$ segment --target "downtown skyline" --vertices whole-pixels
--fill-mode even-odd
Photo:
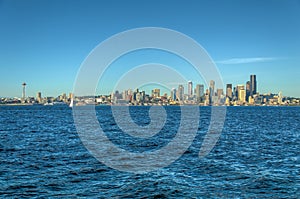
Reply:
[[[114,90],[108,95],[103,95],[77,96],[72,93],[67,94],[63,93],[57,97],[49,96],[43,96],[41,92],[37,92],[36,97],[26,95],[26,82],[22,84],[22,98],[0,98],[0,105],[68,105],[69,107],[91,105],[118,105],[125,106],[129,105],[140,106],[145,106],[160,105],[164,106],[173,105],[187,105],[210,106],[299,106],[300,102],[300,98],[285,96],[280,92],[276,94],[272,93],[260,94],[257,87],[256,75],[252,74],[246,84],[241,84],[233,86],[232,84],[226,84],[226,89],[217,87],[214,80],[210,80],[208,88],[201,84],[193,85],[193,81],[189,81],[188,80],[186,90],[184,85],[180,84],[178,85],[178,89],[172,88],[168,94],[167,92],[163,93],[160,88],[154,88],[151,92],[147,92],[139,88],[122,90]]]
[[[299,1],[290,1],[286,2],[276,1],[231,1],[227,2],[217,1],[191,1],[187,3],[182,1],[146,2],[133,1],[129,2],[115,1],[110,2],[82,1],[71,2],[67,1],[5,1],[0,1],[0,23],[3,28],[0,34],[0,97],[21,97],[22,91],[20,85],[24,82],[28,83],[27,92],[28,96],[35,96],[38,91],[47,96],[57,96],[65,92],[72,92],[75,79],[80,66],[88,54],[100,43],[114,34],[130,29],[149,26],[170,28],[188,35],[204,47],[217,66],[224,83],[245,84],[244,80],[251,74],[259,75],[259,93],[277,93],[281,90],[285,96],[300,97],[300,90],[295,88],[300,82],[299,78],[300,48],[300,5]],[[148,51],[146,52],[136,52],[120,58],[108,71],[105,78],[113,80],[99,85],[102,94],[108,94],[116,80],[129,69],[137,65],[156,61],[173,67],[193,82],[203,84],[187,67],[186,63],[164,52]]]
[[[0,105],[33,105],[37,104],[42,105],[69,105],[73,108],[73,104],[77,106],[92,105],[140,105],[144,106],[159,105],[188,105],[211,106],[218,106],[222,105],[229,106],[281,106],[299,106],[300,98],[297,98],[289,96],[284,96],[282,92],[276,93],[259,93],[255,74],[251,74],[249,79],[243,84],[234,85],[230,83],[227,83],[225,89],[217,86],[214,80],[209,80],[209,85],[199,84],[195,84],[191,81],[187,81],[186,84],[178,84],[178,88],[173,88],[166,93],[162,88],[164,87],[157,87],[148,92],[138,87],[134,89],[130,88],[123,90],[112,90],[109,95],[99,94],[83,96],[70,93],[63,93],[57,96],[43,96],[42,92],[37,92],[35,96],[27,96],[26,91],[26,85],[25,81],[22,85],[22,98],[0,98]]]

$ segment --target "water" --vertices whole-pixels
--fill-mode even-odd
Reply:
[[[180,159],[167,167],[145,174],[134,174],[111,169],[95,159],[83,145],[77,133],[73,123],[72,110],[64,106],[16,106],[12,107],[2,106],[0,112],[0,197],[51,197],[68,198],[81,197],[104,198],[141,198],[145,197],[154,198],[205,198],[209,197],[216,198],[300,198],[300,136],[300,107],[228,107],[224,129],[217,144],[210,154],[202,159],[198,158],[199,150],[209,123],[210,107],[201,107],[200,112],[201,120],[199,130],[193,143]],[[122,134],[112,118],[110,107],[97,107],[97,114],[102,128],[106,131],[107,135],[114,143],[127,150],[139,151],[156,150],[165,145],[174,137],[174,133],[180,122],[180,107],[166,107],[168,116],[166,124],[162,131],[151,139],[141,140]],[[148,107],[130,107],[131,115],[136,124],[145,125],[149,124]]]

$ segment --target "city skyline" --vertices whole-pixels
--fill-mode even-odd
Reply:
[[[12,1],[2,0],[0,4],[0,23],[3,27],[0,33],[0,97],[21,97],[20,85],[24,82],[28,84],[26,92],[28,96],[35,96],[38,90],[48,96],[56,96],[66,92],[72,92],[75,79],[80,66],[88,54],[100,43],[114,34],[134,28],[145,27],[164,27],[181,32],[191,37],[204,47],[218,68],[224,83],[230,82],[234,85],[243,84],[250,74],[256,74],[260,77],[258,81],[261,93],[276,92],[282,91],[286,96],[300,97],[300,89],[295,89],[295,85],[300,85],[299,73],[300,51],[300,22],[299,1],[242,1],[229,0],[231,2],[213,1],[163,1],[142,2],[136,1],[127,2],[117,1],[104,2],[94,1],[77,1],[71,3],[67,1]],[[108,94],[119,77],[131,68],[141,64],[152,62],[161,63],[173,67],[193,82],[199,81],[188,64],[168,53],[147,50],[149,51],[135,52],[116,61],[108,71],[104,79],[111,80],[99,85],[104,94]]]
[[[159,97],[166,94],[170,97],[175,96],[174,99],[179,98],[180,100],[184,96],[191,97],[199,95],[201,96],[208,92],[211,94],[216,94],[222,91],[222,95],[231,98],[235,95],[234,92],[238,92],[239,88],[245,89],[245,95],[247,98],[256,94],[264,95],[269,94],[277,94],[271,91],[265,93],[261,93],[257,90],[257,86],[256,75],[252,74],[250,76],[250,81],[245,81],[245,84],[236,84],[234,87],[232,83],[224,83],[224,88],[215,87],[215,80],[210,80],[208,85],[198,82],[194,82],[190,80],[185,83],[178,83],[177,86],[169,90],[162,86],[158,84],[152,88],[144,89],[141,87],[127,88],[123,90],[117,90],[119,89],[112,90],[108,93],[98,93],[87,95],[78,95],[77,97],[91,96],[112,95],[116,92],[120,94],[129,90],[133,91],[136,90],[141,90],[147,93],[152,93],[152,95]],[[10,96],[7,98],[18,98],[22,100],[36,96],[36,99],[42,98],[42,91],[36,91],[34,95],[27,95],[26,87],[28,83],[24,82],[21,84],[22,88],[21,92],[21,97],[15,96]],[[46,97],[57,97],[65,95],[69,92],[69,96],[73,95],[72,91],[68,92],[64,92],[54,96],[43,96]],[[287,97],[295,97],[293,96],[286,96]],[[283,91],[278,91],[281,93]]]
[[[115,91],[117,91],[115,90],[121,91],[129,89],[133,90],[137,89],[141,89],[146,91],[147,93],[151,93],[151,90],[157,88],[157,86],[160,88],[162,93],[167,93],[171,95],[172,90],[178,88],[173,87],[169,89],[159,84],[155,84],[155,86],[145,86],[145,85],[141,87],[137,86],[132,88],[126,87],[125,89],[121,90],[116,89],[112,90],[107,93],[102,93],[96,92],[95,94],[85,95],[87,96],[91,96],[96,95],[94,96],[103,95],[109,95]],[[172,82],[173,85],[177,85],[178,86],[182,85],[185,89],[183,94],[189,95],[194,94],[195,94],[195,88],[200,85],[208,89],[211,87],[204,82],[200,80],[195,82],[189,80],[185,82],[180,82],[176,84],[175,82]],[[37,93],[43,93],[45,94],[44,90],[42,90],[34,91],[27,95],[25,91],[25,86],[26,88],[28,84],[24,81],[19,87],[19,95],[13,96],[1,96],[1,94],[0,93],[0,97],[5,98],[18,98],[22,99],[26,97],[33,97],[37,95]],[[247,96],[255,94],[258,92],[257,87],[256,75],[250,75],[250,81],[246,81],[243,83],[239,83],[235,84],[236,86],[243,85],[246,91],[248,86],[247,84],[250,82],[252,87],[255,87],[255,92],[249,90],[249,93],[245,93],[248,95]],[[275,94],[280,92],[284,94],[284,96],[288,97],[299,98],[298,96],[292,96],[286,95],[284,91],[280,90],[281,91],[275,92],[270,90],[264,93],[260,92],[258,93],[262,94]],[[232,87],[233,83],[224,82],[224,87],[222,88],[217,88],[219,89],[223,89],[224,93],[228,93],[228,87],[230,84],[232,92],[235,87]],[[64,91],[55,95],[45,95],[49,97],[59,96],[65,93],[74,93],[72,92],[74,91],[70,90],[68,91]],[[255,84],[252,85],[252,84],[251,80],[253,76]],[[30,84],[29,87],[30,89]]]
[[[174,88],[177,93],[180,89],[182,94],[176,94],[176,95],[177,97],[183,95],[189,96],[189,97],[197,95],[196,90],[199,92],[200,87],[201,89],[202,96],[205,92],[205,88],[209,90],[209,93],[217,93],[219,89],[222,89],[222,93],[227,97],[233,97],[227,93],[233,93],[235,89],[241,87],[245,90],[245,94],[247,97],[251,95],[252,96],[258,93],[263,95],[268,94],[276,94],[276,92],[270,91],[264,93],[260,93],[257,88],[256,75],[252,74],[251,73],[249,81],[245,81],[245,84],[240,83],[233,86],[235,84],[224,82],[224,88],[215,87],[215,82],[211,79],[208,85],[201,81],[195,82],[189,80],[185,82],[177,83],[171,83],[178,86],[172,87],[172,89],[168,89],[158,84],[154,84],[157,86],[147,87],[144,90],[144,86],[140,87],[139,86],[132,88],[127,88],[122,90],[114,89],[107,93],[98,93],[87,95],[85,96],[91,96],[110,95],[116,92],[123,92],[127,90],[134,90],[139,89],[144,91],[147,93],[156,93],[157,96],[167,93],[171,98]],[[28,97],[32,97],[39,96],[41,97],[42,91],[35,91],[35,95],[27,95],[26,85],[28,85],[25,81],[21,85],[20,90],[21,94],[18,96],[0,96],[0,97],[5,98],[19,98],[23,100]],[[64,95],[68,92],[70,96],[70,94],[74,92],[70,91],[69,92],[65,91],[56,95],[45,95],[45,97],[52,97]],[[287,97],[291,97],[298,98],[300,97],[284,95]],[[155,92],[159,89],[159,93]],[[283,93],[284,91],[277,92]],[[81,95],[77,97],[83,97]],[[250,84],[249,86],[248,88],[248,84]]]
[[[26,82],[22,84],[22,98],[0,98],[0,105],[32,105],[36,104],[45,105],[65,105],[67,104],[71,107],[75,106],[94,105],[140,105],[144,106],[155,105],[187,105],[210,106],[249,106],[266,106],[264,105],[273,106],[299,106],[300,98],[295,98],[288,96],[284,96],[281,91],[277,94],[272,93],[260,94],[257,88],[256,74],[252,74],[246,84],[239,84],[234,86],[231,84],[226,84],[226,89],[216,87],[214,80],[210,80],[209,84],[206,88],[204,84],[196,84],[194,87],[192,81],[187,81],[187,87],[186,91],[183,84],[179,84],[177,88],[172,88],[169,93],[161,91],[161,88],[154,88],[151,92],[147,92],[139,88],[122,90],[114,90],[108,95],[103,95],[77,96],[72,93],[67,94],[63,93],[57,97],[43,96],[41,92],[37,92],[36,97],[30,96],[26,97]]]
[[[90,95],[77,95],[73,93],[68,94],[64,93],[56,97],[50,96],[43,96],[40,91],[36,93],[36,97],[32,96],[26,96],[26,82],[22,83],[22,98],[0,98],[0,105],[68,105],[69,107],[91,105],[122,105],[146,106],[159,105],[165,106],[172,105],[186,105],[209,106],[290,106],[299,106],[300,102],[300,98],[297,98],[289,96],[284,96],[281,91],[276,94],[271,92],[262,94],[258,91],[256,76],[255,74],[251,74],[245,84],[239,84],[234,86],[230,83],[226,84],[225,88],[217,87],[214,80],[210,80],[208,85],[196,83],[194,87],[192,81],[186,81],[186,87],[182,84],[178,84],[177,89],[173,88],[165,92],[163,87],[157,87],[148,92],[139,87],[133,88],[128,88],[124,90],[113,90],[107,95],[100,94]]]

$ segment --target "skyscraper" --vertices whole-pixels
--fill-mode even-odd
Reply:
[[[244,88],[240,88],[242,89],[239,89],[238,94],[238,100],[243,103],[246,101],[246,92]]]
[[[252,96],[256,94],[257,92],[257,88],[256,75],[250,75],[250,95]]]
[[[179,85],[178,88],[178,93],[177,97],[181,102],[184,98],[184,89],[183,85]]]
[[[209,90],[210,96],[214,96],[214,92],[215,82],[216,81],[212,80],[210,82]]]
[[[232,84],[227,84],[226,87],[226,97],[229,97],[231,100],[233,96],[232,95]]]
[[[214,93],[215,81],[214,80],[210,80],[209,93],[209,99],[210,103],[213,103],[213,97],[215,94]]]
[[[174,88],[172,88],[171,93],[171,98],[174,102],[176,99],[176,89]]]
[[[195,94],[197,102],[200,102],[202,97],[204,96],[204,85],[202,84],[197,84],[195,90]]]
[[[159,98],[160,96],[160,89],[156,88],[153,90],[152,91],[152,97],[155,98]]]
[[[250,81],[247,81],[246,84],[246,101],[249,101],[249,97],[251,93],[251,85]]]
[[[221,98],[223,94],[223,89],[217,89],[217,93],[218,99],[222,99]]]
[[[129,89],[124,92],[125,94],[124,93],[124,98],[122,98],[128,101],[130,101],[132,99],[133,93],[131,89]]]
[[[205,93],[204,92],[204,85],[202,84],[199,85],[200,89],[200,97],[203,97]]]
[[[193,96],[193,85],[192,81],[188,81],[188,96],[191,97]]]
[[[196,101],[199,102],[200,102],[201,96],[201,85],[199,84],[197,84],[195,90]]]
[[[236,88],[236,95],[239,101],[243,101],[241,99],[241,95],[242,97],[244,92],[245,94],[245,89],[244,85],[237,85]],[[240,90],[244,90],[242,92],[242,96]]]

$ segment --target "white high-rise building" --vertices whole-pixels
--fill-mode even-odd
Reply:
[[[246,101],[246,92],[244,88],[240,88],[242,89],[239,89],[238,94],[238,100],[243,103],[247,102]]]
[[[188,81],[188,96],[191,97],[193,96],[193,85],[192,81]]]
[[[204,94],[204,85],[200,84],[197,84],[195,90],[196,100],[199,102],[201,98]]]
[[[177,93],[177,98],[181,101],[185,100],[184,99],[184,89],[183,85],[179,85]]]
[[[282,100],[283,96],[282,98],[282,92],[280,91],[278,95],[278,103],[281,104],[282,104]]]

